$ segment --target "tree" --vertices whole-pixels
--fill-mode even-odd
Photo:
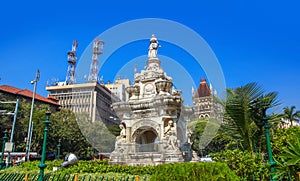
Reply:
[[[61,111],[51,114],[50,119],[51,123],[49,127],[49,133],[47,139],[47,153],[56,153],[57,149],[58,141],[61,140],[61,153],[67,153],[71,152],[75,154],[79,157],[84,157],[89,154],[88,148],[92,148],[83,135],[82,135],[77,123],[75,115],[72,111],[63,109]],[[14,137],[15,148],[14,152],[25,152],[26,147],[26,143],[25,138],[27,138],[28,127],[30,114],[31,104],[24,100],[20,100],[18,112],[17,119],[15,126]],[[31,152],[36,152],[41,154],[43,139],[44,131],[45,125],[44,127],[45,113],[49,110],[49,106],[45,104],[41,104],[39,105],[34,105],[33,118],[32,116],[33,128],[31,146]],[[0,125],[1,123],[1,129],[0,136],[3,137],[3,132],[6,128],[11,133],[12,123],[13,116],[1,116]],[[14,111],[14,106],[9,104],[1,105],[1,109],[5,109],[10,111]],[[5,101],[10,101],[8,100],[2,100]]]
[[[68,109],[63,109],[51,115],[50,119],[51,123],[49,129],[49,134],[48,138],[49,138],[47,145],[48,153],[56,153],[59,140],[61,143],[61,153],[65,154],[69,153],[73,153],[80,158],[86,157],[87,156],[91,154],[90,148],[93,148],[90,144],[82,134],[80,129],[77,123],[75,114],[70,110]]]
[[[202,152],[202,149],[199,144],[200,144],[200,140],[204,131],[205,128],[208,123],[208,120],[194,120],[190,122],[189,121],[188,128],[192,133],[191,138],[190,137],[192,144],[192,149],[196,151],[198,153]]]
[[[283,109],[284,113],[283,114],[283,118],[288,119],[286,120],[290,121],[292,127],[293,125],[293,121],[299,121],[300,115],[300,111],[298,110],[299,111],[294,110],[297,108],[294,106],[289,107],[291,108],[287,107],[284,107]]]
[[[226,145],[230,142],[230,138],[228,137],[224,131],[223,127],[220,127],[220,123],[217,120],[213,119],[205,120],[197,119],[199,120],[194,120],[188,123],[188,129],[192,132],[191,139],[190,137],[192,144],[192,149],[196,151],[200,156],[206,155],[212,152],[218,152],[224,149],[225,149]],[[209,133],[214,133],[216,132],[210,130],[216,130],[214,129],[218,129],[217,133],[214,135],[209,135]]]
[[[15,151],[18,152],[25,152],[25,150],[26,144],[25,139],[27,136],[28,126],[30,114],[31,104],[25,101],[26,100],[21,100],[19,104],[17,118],[14,131],[14,137],[13,141],[15,146]],[[35,150],[38,145],[36,144],[35,135],[35,130],[38,130],[43,128],[39,128],[39,120],[44,120],[45,118],[45,112],[48,110],[49,106],[42,104],[38,106],[34,105],[33,119],[32,119],[34,124],[32,145],[30,150]],[[13,121],[13,116],[3,116],[2,115],[0,125],[1,123],[1,129],[2,131],[6,129],[10,132],[8,133],[11,134],[12,125]],[[15,107],[15,105],[11,104],[5,104],[3,108],[12,112],[14,111]],[[10,100],[3,100],[6,101],[12,101]]]
[[[228,95],[226,103],[225,114],[225,121],[230,131],[236,132],[234,136],[239,138],[241,140],[242,144],[241,144],[243,149],[251,151],[253,150],[253,145],[252,140],[254,133],[255,124],[252,119],[251,110],[251,104],[254,100],[259,98],[263,93],[262,88],[255,83],[251,83],[246,85],[232,90],[230,89],[227,90]]]
[[[280,115],[276,114],[273,113],[267,116],[266,113],[267,109],[274,107],[279,105],[279,102],[277,98],[278,97],[278,93],[274,92],[270,92],[270,93],[263,95],[262,95],[256,99],[251,103],[251,112],[252,118],[254,122],[258,129],[256,131],[254,137],[254,144],[261,152],[262,146],[262,141],[264,137],[265,139],[264,124],[265,126],[264,118],[268,118],[271,126],[277,126]],[[254,150],[257,151],[257,150],[258,149]]]
[[[227,89],[228,96],[225,105],[224,126],[228,131],[232,138],[238,140],[242,150],[248,150],[254,157],[254,145],[257,134],[260,129],[259,135],[262,135],[263,123],[263,117],[268,109],[277,105],[278,105],[277,97],[277,93],[273,92],[264,95],[264,89],[256,83],[249,83],[244,86],[239,87],[235,89]]]
[[[93,147],[95,149],[103,153],[112,152],[114,149],[116,138],[115,134],[119,136],[120,132],[117,133],[117,129],[115,129],[115,126],[108,126],[104,124],[101,120],[95,120],[95,122],[90,122],[87,118],[89,117],[82,114],[77,114],[76,116],[78,125],[82,133],[86,139]]]

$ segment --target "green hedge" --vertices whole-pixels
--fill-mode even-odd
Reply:
[[[202,180],[217,181],[226,180],[231,181],[240,180],[240,178],[232,171],[230,169],[227,165],[223,163],[214,162],[202,163],[204,162],[200,162],[196,163],[180,163],[168,164],[158,165],[155,169],[155,173],[151,175],[151,180],[156,181],[163,181],[167,180],[178,181],[195,181]]]
[[[163,164],[156,166],[133,166],[109,165],[107,161],[79,161],[78,163],[67,168],[60,169],[56,172],[52,172],[52,168],[55,166],[60,166],[61,162],[53,161],[54,162],[46,162],[47,166],[44,173],[59,174],[69,174],[71,175],[77,173],[81,175],[86,174],[105,174],[109,173],[119,175],[117,174],[132,175],[138,175],[143,177],[146,176],[146,177],[156,181],[163,180],[178,180],[182,181],[187,180],[191,181],[198,180],[239,180],[239,177],[235,175],[225,163],[213,162],[205,163],[201,162],[195,163],[183,163]],[[38,162],[27,162],[17,167],[12,167],[0,172],[5,173],[29,173],[33,174],[39,172]]]
[[[243,178],[246,180],[251,180],[255,179],[260,180],[269,180],[270,176],[270,166],[267,161],[262,158],[259,154],[254,157],[256,158],[253,158],[252,153],[251,153],[247,151],[242,151],[238,149],[234,149],[236,150],[225,150],[221,152],[210,155],[218,162],[222,162],[227,164],[231,170],[233,170],[238,176]],[[266,156],[265,159],[267,158]]]
[[[155,170],[155,166],[133,166],[117,165],[111,166],[113,165],[108,164],[108,161],[78,161],[75,165],[69,166],[71,167],[60,169],[54,173],[72,174],[79,173],[79,174],[90,173],[123,173],[133,175],[149,175],[153,174]],[[10,173],[38,173],[39,169],[37,165],[39,164],[39,161],[32,161],[30,162],[26,162],[20,165],[21,166],[11,167],[1,172]],[[47,167],[45,169],[45,173],[53,172],[52,171],[54,166],[55,167],[60,167],[62,161],[47,161],[46,163]]]

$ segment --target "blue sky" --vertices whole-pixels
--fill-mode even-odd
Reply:
[[[300,83],[298,76],[300,61],[300,14],[299,10],[300,2],[295,0],[291,1],[234,1],[230,0],[224,1],[115,1],[60,1],[55,0],[46,2],[36,1],[5,1],[0,3],[1,26],[0,31],[0,84],[6,84],[25,89],[34,89],[30,82],[34,78],[36,69],[40,69],[41,78],[38,84],[37,93],[47,96],[45,89],[47,80],[58,77],[62,82],[65,78],[67,67],[67,57],[66,52],[70,50],[72,41],[77,39],[79,43],[78,52],[78,60],[82,54],[84,50],[95,37],[111,27],[127,21],[143,18],[162,18],[178,22],[192,29],[204,38],[216,55],[223,70],[227,87],[236,87],[251,82],[257,82],[263,86],[267,92],[272,91],[279,91],[279,97],[284,106],[296,105],[300,109],[299,93]],[[116,57],[110,65],[117,64],[119,59],[123,58],[129,60],[141,54],[136,51],[147,53],[148,45],[146,41],[144,48],[143,43],[136,43],[136,47],[129,45],[125,47],[130,52]],[[167,49],[167,42],[160,52],[176,60],[176,48]],[[204,71],[200,70],[191,74],[198,84],[200,78],[205,76]],[[104,76],[104,80],[113,79],[114,75],[110,75],[107,71]],[[158,38],[160,32],[155,32]]]

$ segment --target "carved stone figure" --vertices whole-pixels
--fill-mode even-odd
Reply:
[[[116,146],[118,143],[122,143],[126,141],[126,129],[124,124],[122,122],[119,126],[120,130],[121,128],[120,135],[116,137]]]
[[[115,147],[115,151],[113,152],[116,152],[123,153],[126,149],[123,144],[126,143],[126,129],[124,124],[122,122],[119,126],[120,130],[121,128],[120,135],[116,137]]]
[[[153,34],[150,40],[150,44],[148,50],[148,58],[157,58],[157,50],[160,46],[157,40],[157,39],[154,34]]]
[[[121,129],[119,139],[121,140],[125,140],[126,138],[126,130],[124,124],[120,124],[119,127]]]
[[[174,125],[172,120],[171,120],[167,123],[169,124],[165,127],[164,134],[166,141],[166,148],[170,150],[178,150],[177,143],[176,129]]]
[[[173,121],[171,120],[167,123],[169,124],[165,127],[164,132],[165,136],[169,135],[173,130],[171,129],[174,128]]]

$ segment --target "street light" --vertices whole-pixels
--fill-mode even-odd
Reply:
[[[19,99],[16,100],[18,101],[10,101],[6,102],[0,101],[1,104],[15,104],[15,111],[13,113],[11,112],[6,113],[6,110],[0,110],[0,115],[14,115],[14,119],[13,122],[11,135],[10,139],[10,143],[14,142],[13,141],[14,132],[16,120],[17,119],[18,107],[19,103]]]
[[[31,139],[32,131],[33,131],[32,128],[32,120],[34,105],[34,101],[36,92],[37,82],[38,81],[40,77],[40,73],[38,69],[36,72],[36,76],[34,80],[30,82],[32,83],[30,84],[34,84],[34,88],[32,101],[31,108],[29,124],[28,129],[28,134],[26,142],[26,156],[27,160],[29,160],[30,152]]]
[[[46,152],[47,135],[49,127],[50,122],[51,123],[49,119],[51,114],[51,112],[47,112],[46,114],[46,118],[44,122],[45,126],[44,133],[43,143],[42,152],[41,163],[37,165],[40,169],[39,178],[38,176],[38,181],[43,181],[44,175],[44,169],[45,169],[47,165],[45,164]]]
[[[18,98],[17,101],[14,103],[16,103],[15,108],[14,114],[14,118],[12,127],[12,131],[10,141],[11,144],[13,142],[13,138],[16,121],[17,117],[18,110],[19,100]]]
[[[13,113],[11,112],[6,113],[6,110],[0,110],[0,114],[3,115],[14,115],[13,123],[12,127],[10,140],[9,145],[11,149],[8,153],[7,162],[7,168],[11,162],[10,153],[11,152],[13,151],[14,147],[13,140],[14,132],[17,116],[18,111],[19,99],[16,100],[18,101],[10,101],[6,102],[0,101],[1,104],[15,104],[15,111]]]
[[[273,181],[277,180],[275,178],[274,171],[275,173],[275,167],[276,163],[273,158],[271,145],[270,141],[269,126],[268,122],[269,118],[265,115],[264,114],[263,118],[266,135],[267,149],[268,150],[269,164],[271,165],[270,169],[271,175],[271,180]]]

